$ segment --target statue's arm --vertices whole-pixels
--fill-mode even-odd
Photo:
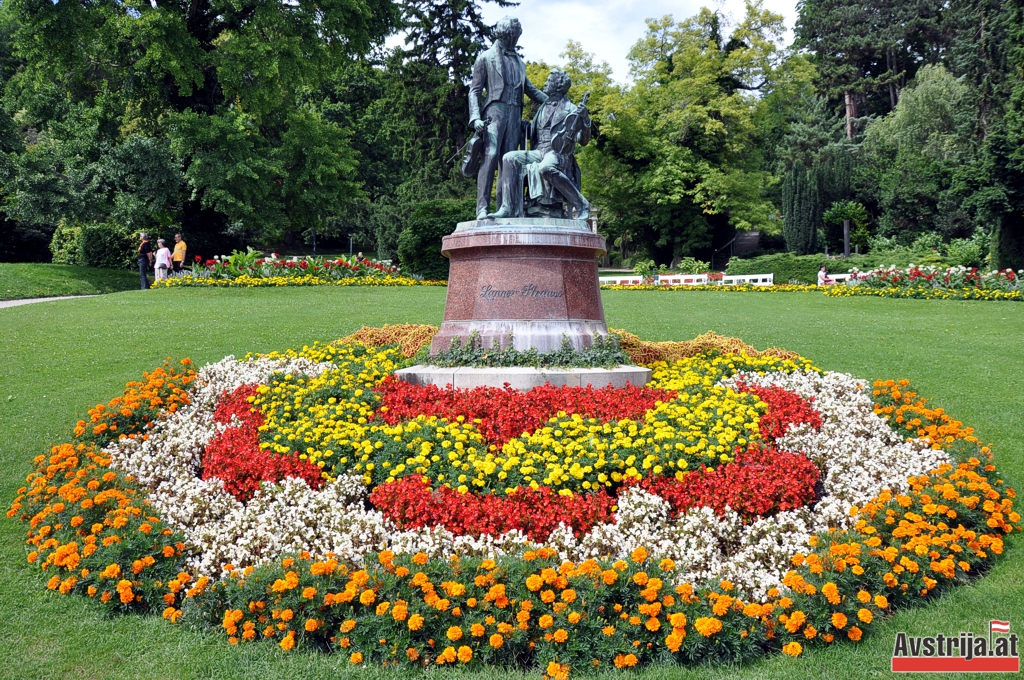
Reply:
[[[481,54],[475,61],[472,71],[472,76],[469,94],[469,121],[471,125],[481,119],[480,102],[487,80],[485,57]]]
[[[524,76],[524,91],[529,98],[539,103],[543,103],[547,101],[548,95],[539,89],[530,81],[528,77]]]

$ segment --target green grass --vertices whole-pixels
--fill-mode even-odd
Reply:
[[[101,269],[63,265],[28,263],[0,263],[0,300],[9,300],[45,297],[103,294],[138,289],[140,281],[137,271]]]
[[[125,383],[172,355],[202,362],[340,337],[361,326],[400,322],[438,323],[443,311],[444,288],[285,288],[252,291],[187,289],[130,292],[96,298],[55,302],[0,310],[0,470],[0,498],[8,502],[31,468],[31,459],[65,437],[79,413],[120,393]],[[818,294],[604,291],[608,323],[652,339],[687,339],[709,330],[741,337],[756,346],[777,345],[798,351],[823,367],[871,378],[910,378],[936,403],[978,430],[980,438],[994,443],[998,463],[1009,481],[1024,481],[1024,404],[1019,391],[1024,379],[1024,305],[977,302],[902,300],[866,298],[832,299]],[[108,617],[85,599],[47,593],[41,573],[24,563],[23,526],[4,517],[0,522],[0,640],[0,678],[309,678],[351,674],[342,655],[284,654],[275,645],[228,646],[221,636],[171,626],[157,617]],[[887,675],[895,631],[917,634],[984,632],[990,618],[1024,622],[1024,556],[1020,540],[1011,540],[1007,554],[986,577],[925,607],[904,611],[874,627],[861,645],[845,644],[810,652],[797,660],[775,657],[742,667],[654,668],[635,674],[645,680],[665,678],[869,678]],[[472,677],[502,678],[506,672],[492,669]],[[380,675],[368,670],[357,677]]]

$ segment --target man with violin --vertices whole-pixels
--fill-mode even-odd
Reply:
[[[553,217],[568,217],[583,221],[589,218],[590,205],[580,192],[580,171],[575,159],[576,144],[586,145],[591,137],[591,121],[585,105],[590,92],[586,93],[578,107],[567,98],[572,79],[564,71],[556,68],[551,71],[545,86],[546,101],[541,105],[532,123],[529,150],[510,151],[503,156],[500,176],[502,185],[500,193],[502,201],[498,211],[487,216],[499,218],[524,216],[524,181],[528,188],[532,204],[530,214],[546,214]],[[562,207],[563,202],[567,204],[567,214]]]

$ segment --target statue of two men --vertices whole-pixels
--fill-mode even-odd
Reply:
[[[572,81],[560,68],[552,71],[542,93],[526,77],[525,64],[514,48],[522,32],[519,20],[506,16],[496,26],[494,44],[477,58],[473,68],[469,98],[470,120],[478,138],[480,158],[477,174],[477,219],[488,217],[522,217],[526,213],[562,217],[589,218],[590,205],[580,192],[580,173],[575,158],[575,144],[587,144],[591,135],[591,123],[584,101],[578,107],[566,98]],[[526,150],[523,130],[522,111],[524,94],[541,105],[529,131],[530,150]],[[496,169],[500,172],[497,196],[498,211],[489,215],[489,203]],[[524,182],[529,187],[530,207],[524,206]],[[568,203],[568,212],[562,206]]]

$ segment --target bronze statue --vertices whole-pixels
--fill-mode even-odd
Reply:
[[[572,79],[563,71],[557,68],[552,70],[545,86],[547,101],[541,105],[531,126],[530,150],[510,151],[503,156],[501,173],[500,204],[498,211],[487,216],[496,218],[538,216],[585,220],[589,218],[590,205],[580,192],[580,171],[575,159],[576,143],[586,145],[591,137],[591,123],[586,104],[589,93],[585,94],[579,107],[566,98]],[[524,207],[524,179],[529,191],[529,202]]]
[[[507,153],[520,147],[523,94],[542,104],[548,97],[535,86],[526,77],[525,63],[516,51],[516,45],[522,31],[519,21],[515,17],[506,16],[498,22],[495,28],[495,40],[491,47],[480,54],[474,63],[469,96],[470,123],[474,128],[478,141],[476,145],[470,144],[470,153],[464,163],[464,172],[473,170],[477,163],[477,219],[483,219],[489,211],[490,196],[499,162]],[[500,183],[496,197],[499,206],[503,199]],[[473,157],[474,145],[477,156]]]

